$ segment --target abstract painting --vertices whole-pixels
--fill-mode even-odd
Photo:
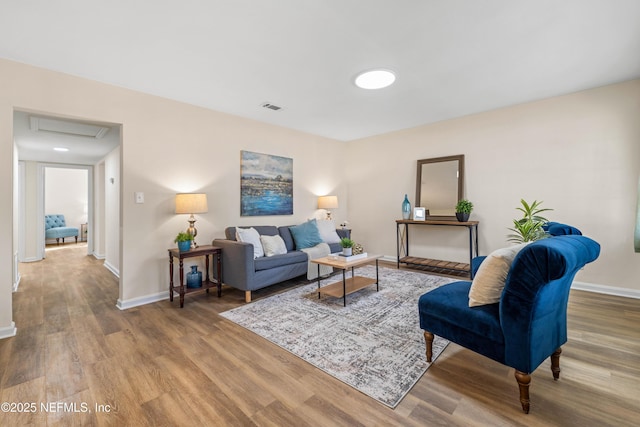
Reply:
[[[241,216],[288,215],[293,215],[293,159],[284,157],[245,151],[241,151]]]

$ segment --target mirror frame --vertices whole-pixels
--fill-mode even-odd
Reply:
[[[422,159],[417,161],[416,184],[416,196],[415,200],[416,206],[420,206],[421,192],[422,166],[426,164],[451,161],[458,161],[458,178],[457,201],[463,199],[464,195],[464,155],[452,155],[454,156],[449,156],[434,158]],[[455,215],[453,216],[436,216],[428,214],[426,219],[456,219]]]

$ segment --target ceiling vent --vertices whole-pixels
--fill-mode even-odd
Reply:
[[[276,105],[269,103],[266,103],[262,104],[262,107],[276,111],[280,110],[283,108]]]
[[[107,127],[97,125],[57,119],[45,118],[30,116],[30,126],[31,130],[36,132],[41,131],[51,132],[69,135],[88,137],[92,137],[98,139],[102,138],[110,129]]]

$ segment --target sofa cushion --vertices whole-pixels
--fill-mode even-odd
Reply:
[[[260,240],[266,257],[270,257],[276,255],[287,254],[287,249],[284,240],[278,235],[273,236],[267,235],[261,235]]]
[[[270,256],[272,257],[262,257],[255,260],[255,270],[258,271],[266,270],[282,266],[298,263],[306,263],[308,260],[307,254],[303,252],[299,251],[292,251],[285,254]]]
[[[317,225],[319,232],[322,241],[329,244],[334,243],[340,243],[340,238],[338,234],[337,235],[335,224],[333,220],[317,220]]]
[[[236,228],[236,240],[241,242],[253,244],[254,254],[254,259],[265,256],[258,232],[255,228],[251,227],[249,228]]]
[[[284,241],[288,252],[296,250],[295,249],[295,244],[289,226],[282,226],[277,228],[280,235]]]
[[[526,246],[529,242],[508,247],[496,250],[486,257],[478,269],[475,275],[468,294],[469,300],[468,307],[473,307],[487,304],[491,304],[499,302],[509,270],[514,259],[520,250]]]
[[[313,247],[323,242],[320,236],[318,229],[316,220],[313,219],[299,225],[290,227],[290,230],[297,250]]]

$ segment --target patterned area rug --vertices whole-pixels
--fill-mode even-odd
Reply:
[[[394,409],[430,366],[426,361],[423,333],[419,326],[418,307],[418,297],[431,289],[456,280],[448,278],[380,267],[379,272],[380,292],[373,285],[347,296],[347,307],[343,307],[343,299],[324,296],[318,300],[317,282],[299,286],[291,290],[224,312],[222,316],[254,332],[347,384]],[[449,342],[437,336],[433,345],[434,361]],[[355,270],[357,275],[375,278],[375,266],[365,266]],[[322,286],[342,279],[340,273],[322,281]]]

